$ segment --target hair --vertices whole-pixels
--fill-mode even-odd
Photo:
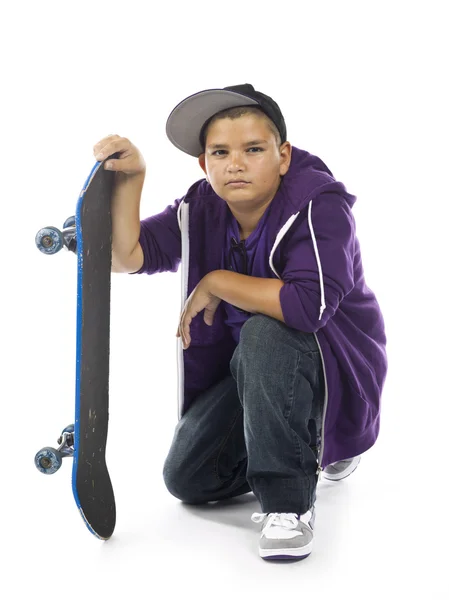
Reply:
[[[211,125],[220,119],[229,118],[233,120],[237,119],[245,115],[255,115],[264,119],[268,127],[275,137],[276,144],[278,148],[281,146],[281,138],[280,133],[273,121],[259,108],[252,106],[242,106],[223,110],[217,113],[206,122],[203,127],[200,136],[203,152],[205,151],[205,146],[207,137],[207,133]]]

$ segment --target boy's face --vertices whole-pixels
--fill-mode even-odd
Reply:
[[[211,124],[207,133],[205,153],[201,154],[198,160],[216,194],[226,201],[231,208],[245,211],[263,206],[271,202],[277,191],[283,175],[288,171],[291,158],[291,146],[289,142],[285,142],[280,149],[276,146],[275,136],[270,130],[264,118],[256,115],[244,115],[236,119],[222,118]],[[233,186],[229,182],[236,179],[247,181],[245,186]]]

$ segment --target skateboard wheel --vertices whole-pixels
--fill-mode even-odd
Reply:
[[[53,448],[49,447],[45,447],[38,452],[35,457],[35,465],[39,471],[45,474],[52,474],[56,472],[62,465],[62,454],[58,451]]]
[[[71,227],[75,227],[75,222],[76,224],[75,217],[76,216],[71,216],[64,222],[63,229],[65,229]]]
[[[36,235],[35,242],[38,249],[42,252],[46,254],[54,254],[60,251],[64,244],[64,239],[62,233],[57,228],[53,227],[46,227],[38,231]]]
[[[61,433],[61,435],[62,435],[67,432],[68,433],[73,433],[74,431],[74,424],[68,425],[70,426],[65,427]]]

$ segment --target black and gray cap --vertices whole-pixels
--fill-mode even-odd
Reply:
[[[178,148],[184,152],[198,158],[204,151],[204,143],[203,134],[208,123],[214,115],[223,110],[240,106],[255,106],[262,110],[273,122],[279,131],[282,143],[286,142],[286,127],[284,118],[278,105],[271,97],[255,90],[251,84],[243,84],[219,89],[210,89],[199,92],[185,99],[175,107],[168,118],[166,126],[166,133],[170,141]]]

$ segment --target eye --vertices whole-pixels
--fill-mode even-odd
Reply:
[[[258,150],[262,152],[264,151],[264,149],[260,147],[251,147],[247,149],[249,150],[247,151],[252,150]],[[213,152],[212,155],[217,155],[217,152],[227,152],[224,150],[217,150]]]

